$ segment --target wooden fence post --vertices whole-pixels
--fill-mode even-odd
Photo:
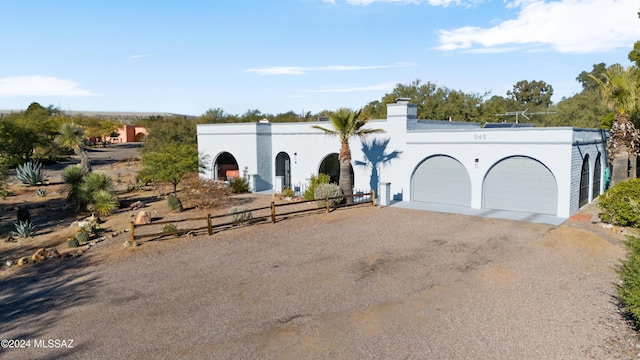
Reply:
[[[326,213],[329,213],[329,203],[328,196],[326,196],[325,199]]]
[[[274,223],[276,222],[276,218],[275,203],[273,202],[271,202],[271,217],[272,223]]]
[[[130,223],[130,241],[132,245],[135,243],[135,237],[134,233],[135,225],[133,221],[131,222]]]
[[[212,225],[211,214],[208,214],[207,217],[207,224],[208,230],[208,234],[210,237],[213,233]]]
[[[373,190],[371,190],[371,199],[372,207],[375,207],[375,191]]]

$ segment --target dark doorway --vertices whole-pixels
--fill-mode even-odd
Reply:
[[[586,205],[589,201],[589,182],[590,178],[589,173],[589,156],[585,155],[582,166],[581,173],[579,195],[579,207]]]
[[[291,169],[290,158],[288,154],[284,152],[279,152],[276,157],[276,176],[280,176],[283,177],[283,188],[291,188]]]
[[[339,184],[340,165],[337,153],[333,153],[326,156],[321,163],[318,172],[323,173],[329,175],[331,183]],[[350,164],[350,170],[352,182],[352,188],[355,182],[353,168]]]
[[[593,177],[592,194],[592,199],[596,199],[600,194],[601,184],[601,179],[602,175],[601,170],[601,165],[600,154],[598,154],[595,161]]]
[[[212,175],[214,180],[220,180],[227,181],[232,178],[238,178],[240,177],[238,164],[234,156],[227,152],[223,152],[218,155],[214,161],[214,167],[213,165]]]

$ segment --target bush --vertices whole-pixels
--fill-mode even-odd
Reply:
[[[598,202],[599,206],[602,211],[601,217],[603,221],[621,226],[640,227],[640,179],[630,179],[617,184],[598,197]]]
[[[162,228],[161,232],[164,233],[168,233],[178,231],[178,229],[176,225],[172,224],[167,224]],[[177,238],[181,234],[177,233],[174,233],[173,236]]]
[[[228,213],[231,215],[233,223],[238,224],[243,224],[248,221],[252,219],[252,213],[249,211],[243,206],[235,206],[230,209]]]
[[[27,220],[28,221],[19,221],[18,223],[14,223],[15,230],[13,231],[12,232],[12,236],[13,235],[20,238],[25,238],[33,236],[35,232],[35,226],[32,222]]]
[[[621,279],[622,283],[618,288],[618,294],[621,301],[624,306],[626,311],[634,321],[636,326],[640,326],[640,238],[629,236],[624,244],[627,250],[627,255],[625,260],[623,260],[617,271]]]
[[[167,203],[168,207],[171,212],[181,212],[183,211],[183,207],[181,201],[175,196],[172,195],[167,198]]]
[[[323,184],[330,184],[330,176],[323,173],[319,173],[318,176],[312,175],[311,176],[309,185],[305,191],[304,196],[305,200],[315,200],[315,190],[318,185]]]
[[[48,180],[48,176],[46,172],[42,169],[42,164],[38,162],[28,162],[18,166],[16,169],[16,178],[23,184],[29,186],[34,186],[38,184],[43,184]]]
[[[317,203],[318,207],[324,207],[325,203],[324,199],[338,197],[343,195],[341,190],[338,185],[334,184],[323,184],[318,185],[315,190],[315,199],[318,199]],[[329,204],[331,207],[335,207],[342,202],[345,198],[338,198],[329,200]]]
[[[233,193],[247,193],[249,190],[249,184],[246,178],[234,178],[229,181],[230,188],[231,188]]]
[[[285,187],[287,188],[284,188],[281,194],[284,197],[288,197],[293,198],[295,194],[294,190],[289,187]]]
[[[93,194],[93,200],[92,209],[102,216],[106,216],[110,214],[119,207],[117,197],[113,192],[106,190],[99,190]]]
[[[211,209],[219,207],[225,204],[228,197],[231,193],[231,189],[227,187],[222,183],[211,180],[200,178],[197,173],[193,173],[186,176],[182,181],[183,187],[180,193],[181,195],[181,200],[186,207],[196,207],[202,209]]]

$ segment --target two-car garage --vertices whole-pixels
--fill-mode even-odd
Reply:
[[[556,179],[548,168],[540,162],[532,158],[523,156],[513,156],[501,160],[494,164],[487,172],[482,182],[482,208],[489,209],[556,215],[557,211],[558,188]],[[415,170],[411,180],[412,201],[416,201],[470,207],[472,186],[469,174],[464,165],[455,158],[444,155],[437,155],[428,158],[421,162]]]

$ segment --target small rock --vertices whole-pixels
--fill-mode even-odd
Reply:
[[[128,228],[123,230],[125,233],[130,231],[129,230]]]
[[[54,248],[49,248],[51,249],[47,249],[48,255],[47,253],[47,258],[51,258],[58,259],[61,257],[58,251]]]
[[[21,258],[20,258],[17,263],[20,266],[27,264],[28,264],[29,260],[25,257]]]
[[[145,211],[140,211],[138,214],[134,223],[137,224],[147,224],[151,223],[151,214]]]
[[[44,248],[40,248],[33,254],[31,258],[32,262],[41,262],[45,260],[46,260],[46,254],[47,254]]]
[[[11,260],[7,260],[5,263],[6,266],[9,267],[13,265],[13,261]]]

